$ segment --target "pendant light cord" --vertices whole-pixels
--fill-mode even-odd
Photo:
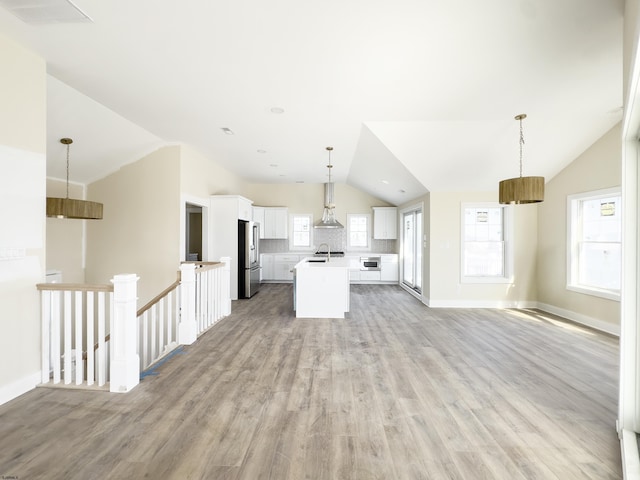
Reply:
[[[69,144],[66,145],[67,150],[66,157],[66,197],[68,200],[69,196]]]
[[[522,169],[523,149],[524,139],[522,123],[522,118],[519,119],[520,127],[520,136],[519,140],[520,156],[520,177],[522,177]]]

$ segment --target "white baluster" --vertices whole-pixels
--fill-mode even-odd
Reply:
[[[106,317],[105,296],[105,292],[98,292],[98,339],[97,362],[98,367],[97,369],[98,385],[101,386],[105,385],[107,376],[107,372],[106,370],[107,366],[106,353],[107,351],[105,338],[106,336]]]
[[[41,347],[41,383],[48,383],[50,380],[50,346],[51,334],[50,329],[51,317],[51,296],[50,291],[44,290],[41,293],[41,326],[42,330]]]
[[[71,291],[64,291],[64,330],[63,334],[64,338],[64,384],[70,384],[72,380],[72,322]]]
[[[157,333],[157,325],[158,321],[157,316],[157,304],[155,304],[150,308],[151,330],[151,337],[150,335],[151,349],[150,358],[147,365],[153,362],[157,357],[157,344],[158,340]]]
[[[74,360],[75,366],[75,381],[76,385],[81,385],[83,381],[83,362],[82,358],[83,350],[83,324],[85,316],[84,317],[82,296],[83,292],[79,291],[75,291],[75,306],[74,310],[75,320],[75,340],[74,344],[75,348],[75,356]]]
[[[148,364],[149,360],[149,309],[143,313],[142,348],[142,364],[145,369]]]
[[[221,257],[221,261],[225,264],[224,266],[223,291],[223,316],[228,316],[231,312],[231,289],[230,285],[231,271],[231,257]]]
[[[197,339],[196,308],[195,264],[183,264],[180,266],[181,274],[181,290],[180,295],[181,313],[178,332],[178,344],[191,344]]]
[[[94,330],[94,297],[95,293],[91,291],[92,292],[87,292],[86,301],[87,322],[86,331],[86,350],[87,366],[86,371],[87,381],[87,385],[93,385],[94,381],[94,347],[95,343]]]
[[[60,383],[61,379],[61,353],[60,349],[62,340],[61,337],[61,299],[62,291],[53,291],[51,298],[51,357],[53,364],[53,383],[56,384]]]
[[[138,277],[133,274],[115,275],[112,281],[114,285],[114,317],[112,321],[113,327],[111,334],[111,340],[112,346],[110,392],[127,392],[134,388],[139,382],[140,369],[139,358],[137,353],[136,336],[137,320],[136,313],[137,285]]]

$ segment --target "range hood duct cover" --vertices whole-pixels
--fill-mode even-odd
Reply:
[[[344,228],[344,226],[335,219],[334,187],[334,183],[324,183],[324,204],[323,217],[313,228],[336,229]]]

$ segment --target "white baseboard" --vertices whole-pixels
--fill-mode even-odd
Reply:
[[[428,306],[432,308],[521,308],[519,309],[528,308],[537,308],[537,302],[525,301],[484,300],[430,300]]]
[[[613,324],[591,317],[547,304],[539,302],[537,302],[537,306],[533,307],[565,318],[575,322],[603,332],[617,336],[620,336],[620,325]]]
[[[629,430],[622,430],[620,437],[623,469],[623,478],[626,480],[640,480],[640,466],[638,446],[637,437],[636,433]]]
[[[41,382],[41,372],[37,372],[7,385],[0,386],[0,405],[4,404],[33,389]]]

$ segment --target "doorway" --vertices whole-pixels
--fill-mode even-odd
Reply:
[[[186,225],[185,232],[186,236],[185,241],[185,259],[188,261],[203,261],[203,211],[202,207],[197,205],[186,203],[185,219]]]
[[[401,244],[402,258],[402,282],[404,286],[418,293],[422,294],[422,244],[423,228],[422,207],[417,207],[402,212]]]

